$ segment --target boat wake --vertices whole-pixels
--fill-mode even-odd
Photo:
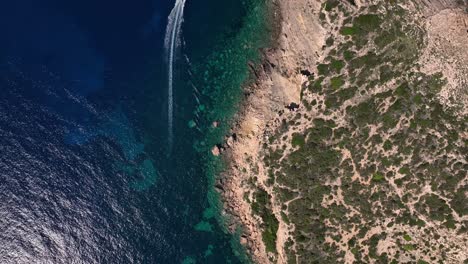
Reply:
[[[183,16],[184,8],[186,0],[176,0],[175,5],[170,14],[168,18],[168,22],[166,30],[165,39],[165,51],[167,59],[168,67],[168,140],[169,150],[173,149],[172,148],[173,142],[173,117],[174,113],[173,108],[173,82],[174,66],[178,49],[180,46],[181,41],[180,38],[181,26],[183,22]]]

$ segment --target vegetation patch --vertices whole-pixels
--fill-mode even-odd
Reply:
[[[343,78],[340,76],[336,76],[338,77],[334,77],[330,79],[330,82],[331,88],[336,90],[340,88],[342,85],[343,87],[344,82]]]
[[[252,204],[252,209],[254,213],[260,216],[263,222],[262,227],[262,238],[268,252],[272,252],[276,253],[276,247],[277,231],[280,224],[271,210],[271,197],[266,191],[262,189],[258,189],[255,195],[255,200]]]
[[[346,36],[349,35],[354,35],[358,33],[359,32],[358,28],[354,27],[342,27],[341,31],[340,32],[341,34]]]
[[[293,147],[302,147],[305,143],[305,137],[302,135],[298,133],[294,133],[292,137],[292,141],[291,143]]]
[[[340,1],[328,1],[322,6],[321,21],[324,27],[334,34],[327,37],[324,59],[315,66],[319,77],[303,89],[301,97],[306,106],[293,113],[284,113],[278,121],[282,124],[267,145],[264,158],[278,200],[282,205],[281,217],[290,227],[290,238],[284,248],[290,263],[343,263],[345,256],[354,256],[356,263],[401,263],[410,261],[416,263],[449,263],[447,255],[456,256],[465,249],[451,239],[452,235],[467,232],[467,222],[462,220],[468,212],[466,193],[466,141],[459,132],[467,130],[468,120],[455,115],[438,101],[438,94],[447,82],[441,74],[428,75],[420,72],[418,61],[425,38],[424,29],[393,0],[356,9]],[[278,224],[272,213],[256,210],[267,227],[264,236],[272,253]],[[387,239],[395,247],[387,250],[382,246]],[[263,200],[265,210],[269,209],[270,197]]]
[[[373,181],[379,182],[384,180],[385,178],[383,174],[379,172],[378,172],[374,174],[372,178]]]

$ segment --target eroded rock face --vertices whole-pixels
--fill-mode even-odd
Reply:
[[[431,15],[441,11],[445,9],[453,9],[458,8],[463,9],[466,11],[468,7],[468,1],[466,0],[419,0],[418,2],[419,6],[423,8],[425,13]]]
[[[459,8],[453,9],[445,9],[430,16],[426,20],[425,26],[427,33],[427,45],[420,59],[420,63],[422,66],[422,71],[428,74],[434,74],[440,71],[447,80],[447,84],[439,94],[440,100],[448,107],[456,110],[458,114],[464,116],[468,115],[468,63],[467,65],[468,57],[468,14],[463,10]]]
[[[235,136],[228,138],[226,144],[230,148],[226,151],[232,156],[232,165],[225,182],[225,190],[232,190],[224,192],[226,207],[234,215],[238,215],[238,219],[244,227],[248,246],[253,254],[256,263],[286,263],[287,259],[283,247],[289,236],[287,226],[281,218],[281,205],[276,203],[275,195],[271,186],[265,186],[268,179],[268,173],[263,167],[263,162],[260,155],[266,135],[282,124],[275,119],[293,102],[300,102],[300,93],[303,82],[311,76],[311,72],[305,71],[301,72],[296,69],[304,69],[315,64],[318,57],[318,51],[324,44],[323,30],[320,26],[316,12],[320,9],[321,2],[314,0],[290,0],[286,1],[277,1],[283,20],[281,24],[281,33],[278,38],[279,46],[275,49],[265,51],[265,57],[266,61],[261,69],[255,71],[258,78],[256,84],[248,88],[245,93],[247,96],[244,108],[239,115],[239,119],[234,130]],[[270,195],[271,208],[274,216],[279,222],[278,228],[273,231],[277,237],[276,242],[270,243],[268,250],[263,242],[264,232],[264,219],[252,210],[250,203],[255,199],[257,187],[261,188]],[[290,107],[296,110],[299,104],[294,104]]]

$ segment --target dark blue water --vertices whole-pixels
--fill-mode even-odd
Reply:
[[[0,2],[0,263],[238,263],[242,256],[233,237],[225,233],[216,220],[207,197],[209,187],[203,155],[192,148],[202,135],[186,125],[194,116],[194,110],[199,106],[193,95],[190,72],[191,63],[202,64],[215,44],[233,36],[242,25],[242,17],[246,12],[240,0],[217,1],[211,0],[187,1],[183,35],[183,51],[178,61],[177,83],[175,94],[175,138],[173,152],[167,153],[167,84],[163,45],[167,17],[175,2],[167,0],[104,0],[100,1],[90,0],[16,0]]]

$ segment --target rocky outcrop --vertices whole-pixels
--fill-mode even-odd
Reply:
[[[441,72],[447,81],[447,84],[442,90],[439,96],[440,101],[457,112],[460,116],[464,116],[468,115],[468,92],[466,88],[468,85],[468,66],[466,62],[468,61],[468,18],[467,5],[463,6],[459,1],[443,1],[443,4],[438,1],[431,6],[433,12],[439,8],[443,9],[433,13],[423,20],[427,35],[427,44],[423,54],[420,59],[420,63],[422,66],[422,71],[427,74],[433,74]]]
[[[468,10],[468,0],[418,0],[419,2],[419,6],[422,7],[424,12],[428,15],[432,15],[442,10],[447,9],[461,8],[462,9]]]
[[[244,104],[237,116],[237,121],[233,126],[232,135],[226,139],[225,148],[223,155],[230,164],[229,168],[221,177],[218,184],[225,202],[224,207],[228,215],[232,216],[233,222],[229,225],[233,232],[238,222],[243,226],[244,234],[241,240],[251,252],[256,263],[283,263],[287,261],[283,247],[289,235],[288,225],[284,223],[280,215],[281,209],[272,187],[266,185],[268,177],[261,155],[262,147],[271,131],[275,131],[280,124],[279,117],[288,107],[293,110],[299,107],[301,86],[310,74],[307,67],[316,63],[320,50],[324,43],[324,31],[317,20],[321,4],[318,0],[289,0],[276,2],[278,9],[274,11],[277,16],[282,18],[278,35],[274,38],[278,41],[276,47],[268,50],[264,50],[264,63],[256,67],[250,66],[257,79],[253,85],[246,87]],[[279,222],[276,245],[276,253],[267,252],[262,240],[261,218],[253,214],[251,206],[246,197],[250,200],[256,187],[266,191],[271,197],[272,210]]]

